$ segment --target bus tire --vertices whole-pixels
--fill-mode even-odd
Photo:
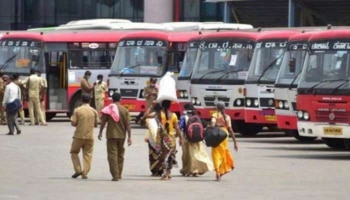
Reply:
[[[77,92],[72,98],[69,105],[69,112],[70,110],[69,114],[66,114],[70,117],[74,111],[74,109],[80,106],[82,102],[81,101],[81,92]]]
[[[317,137],[310,137],[300,136],[298,131],[296,130],[285,130],[286,135],[288,135],[292,136],[298,140],[298,141],[303,142],[311,142],[317,139]]]
[[[51,112],[47,112],[45,113],[46,121],[51,121],[56,115],[56,113]]]
[[[246,136],[248,137],[257,135],[260,131],[261,132],[263,127],[261,125],[257,124],[246,123],[242,120],[234,120],[236,121],[232,121],[232,125],[233,129],[235,132],[239,132],[242,136]]]
[[[329,147],[333,149],[341,149],[341,150],[345,149],[345,146],[344,139],[338,138],[322,138],[323,142]]]

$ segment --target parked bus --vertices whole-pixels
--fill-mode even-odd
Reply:
[[[198,36],[198,32],[180,32],[158,31],[139,31],[141,32],[131,33],[122,38],[119,43],[118,48],[109,76],[109,97],[115,92],[120,92],[122,96],[121,103],[128,108],[130,112],[144,112],[146,109],[146,102],[144,97],[143,90],[148,80],[152,77],[159,79],[168,71],[174,72],[176,75],[180,70],[180,64],[183,60],[186,48],[186,43],[193,37]],[[179,113],[180,109],[178,104],[174,104],[171,109],[175,112]]]
[[[48,88],[46,98],[46,115],[48,120],[52,119],[57,113],[66,113],[69,115],[80,102],[80,81],[84,74],[84,72],[88,70],[92,72],[91,81],[95,81],[98,74],[102,74],[107,78],[115,53],[119,39],[124,33],[111,31],[80,31],[76,32],[49,32],[45,33],[27,32],[10,33],[3,36],[0,47],[0,63],[3,68],[4,73],[10,74],[19,73],[22,79],[29,75],[30,69],[40,70],[48,82]],[[28,105],[24,104],[25,108]]]
[[[316,137],[304,137],[299,135],[297,125],[297,116],[296,101],[297,87],[305,58],[307,50],[309,38],[315,33],[313,32],[302,32],[304,33],[297,34],[290,37],[288,41],[287,48],[284,54],[280,70],[275,83],[275,88],[274,92],[275,100],[275,112],[277,120],[277,124],[278,128],[284,131],[289,135],[293,135],[297,139],[301,141],[310,141],[316,139]]]
[[[287,47],[288,39],[293,35],[300,33],[300,31],[290,30],[272,30],[260,33],[254,52],[254,53],[245,84],[245,122],[250,124],[251,129],[249,134],[254,135],[261,131],[265,125],[271,129],[277,128],[277,123],[274,106],[274,84],[281,65],[284,53]]]
[[[313,137],[321,137],[326,144],[332,148],[345,148],[349,149],[350,129],[349,122],[350,124],[350,95],[350,86],[349,82],[350,74],[350,30],[342,29],[344,30],[329,30],[317,33],[311,36],[309,40],[309,50],[307,54],[297,91],[297,106],[298,128],[300,136]]]
[[[251,59],[253,54],[255,43],[260,33],[252,32],[247,32],[233,31],[231,32],[219,32],[206,35],[202,37],[199,47],[199,51],[193,72],[191,78],[191,100],[197,111],[201,116],[201,118],[209,120],[213,111],[215,111],[215,103],[218,101],[224,101],[226,106],[225,112],[230,115],[233,122],[234,129],[242,134],[246,134],[246,126],[244,122],[244,98],[243,94],[244,88],[244,82],[246,78]]]

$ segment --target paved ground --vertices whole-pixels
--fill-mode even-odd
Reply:
[[[262,133],[254,138],[238,138],[239,152],[233,153],[236,163],[236,169],[223,177],[221,182],[214,181],[214,171],[197,178],[180,176],[178,167],[173,170],[173,178],[169,181],[160,181],[159,178],[150,177],[147,158],[147,146],[143,141],[144,129],[138,128],[133,129],[133,145],[127,148],[123,179],[119,182],[112,182],[107,163],[105,141],[96,141],[92,167],[88,180],[69,178],[73,173],[69,150],[72,139],[73,128],[65,118],[57,118],[47,126],[22,126],[22,136],[6,136],[7,128],[0,125],[0,200],[7,199],[112,199],[174,199],[178,200],[187,199],[316,199],[348,199],[350,184],[349,166],[350,162],[350,152],[331,150],[319,141],[314,143],[302,144],[291,138],[278,133]],[[178,152],[178,160],[181,166],[181,151]],[[233,149],[233,145],[230,141],[231,149]]]

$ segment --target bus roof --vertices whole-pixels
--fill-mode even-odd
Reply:
[[[317,33],[319,31],[312,31],[308,32],[304,32],[293,35],[289,38],[289,41],[303,41],[307,42],[311,36]]]
[[[234,30],[249,29],[253,29],[253,26],[249,24],[245,24],[231,23],[202,23],[200,26],[200,30],[204,30],[202,31],[209,30]]]
[[[68,32],[49,32],[45,33],[33,32],[17,32],[11,33],[4,35],[3,39],[7,38],[16,39],[27,39],[38,40],[46,42],[118,42],[123,35],[127,34],[127,32],[105,31],[72,31]]]
[[[228,31],[226,32],[220,32],[210,33],[206,35],[202,36],[202,38],[200,39],[207,40],[232,38],[250,40],[256,41],[259,36],[260,33],[256,32],[252,32],[234,31]]]
[[[152,23],[134,22],[136,23],[105,23],[85,24],[80,24],[66,25],[62,25],[56,28],[56,30],[85,30],[89,29],[112,30],[165,30],[164,26],[160,24]]]
[[[199,36],[199,33],[197,32],[176,32],[158,31],[138,31],[140,32],[135,32],[127,34],[123,37],[122,36],[121,40],[136,39],[158,39],[166,41],[177,42],[186,42],[193,38],[194,37]]]
[[[257,41],[274,40],[287,40],[293,35],[300,33],[302,31],[296,30],[275,30],[273,31],[264,31],[260,33],[258,38]]]
[[[309,41],[318,41],[323,40],[340,39],[349,39],[350,41],[350,30],[348,29],[340,29],[338,30],[329,30],[316,33],[315,34],[311,36]]]

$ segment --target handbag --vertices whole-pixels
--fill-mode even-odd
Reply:
[[[211,147],[216,147],[223,141],[227,138],[227,133],[224,131],[219,127],[207,127],[205,131],[205,137],[204,139],[206,146]]]
[[[13,100],[15,101],[6,104],[6,111],[11,114],[13,114],[17,113],[22,106],[22,104],[20,100],[18,99]]]

